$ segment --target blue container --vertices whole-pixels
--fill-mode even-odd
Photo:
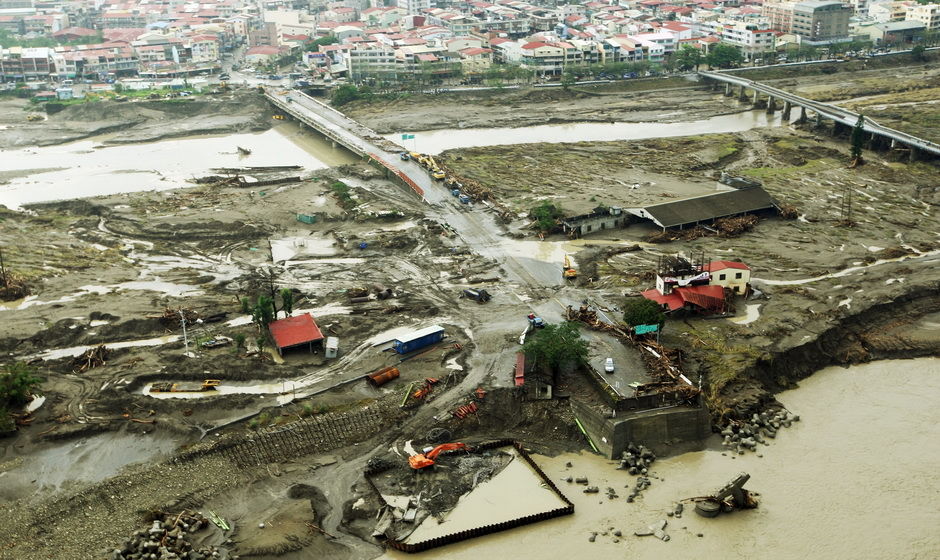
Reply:
[[[360,249],[366,249],[368,246],[367,242],[360,242],[358,246],[359,246]]]
[[[405,354],[439,342],[444,338],[444,328],[436,325],[419,330],[395,340],[393,346],[394,350],[400,354]]]

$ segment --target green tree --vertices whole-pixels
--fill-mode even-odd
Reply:
[[[259,332],[263,332],[267,325],[273,321],[275,317],[275,312],[272,298],[264,295],[259,295],[252,311],[252,316],[253,322],[257,325]]]
[[[739,48],[728,44],[718,43],[713,45],[705,59],[708,65],[712,67],[725,68],[733,67],[739,64],[743,61],[743,56]]]
[[[564,215],[562,209],[550,202],[544,201],[530,211],[529,216],[533,219],[537,221],[538,226],[541,231],[549,231],[555,228],[557,224],[557,219]]]
[[[926,54],[926,50],[925,45],[919,44],[914,46],[911,50],[911,56],[914,61],[923,62],[927,60]]]
[[[587,356],[588,350],[587,342],[582,339],[576,323],[571,322],[547,325],[527,338],[522,350],[528,359],[534,361],[538,366],[555,370],[564,360],[582,360]]]
[[[703,57],[701,51],[696,47],[689,45],[683,45],[679,50],[674,53],[673,57],[675,66],[681,70],[695,70],[702,63]]]
[[[359,90],[355,85],[349,84],[344,84],[335,89],[331,96],[331,103],[335,106],[339,107],[359,99]]]
[[[562,75],[561,80],[561,84],[563,89],[567,91],[570,87],[576,83],[577,77],[574,71],[570,69],[565,69]]]
[[[851,145],[850,154],[854,163],[861,163],[862,159],[862,152],[866,138],[866,134],[864,130],[864,116],[860,114],[851,134]]]
[[[0,405],[7,405],[20,406],[24,405],[29,401],[34,389],[41,383],[42,379],[34,374],[33,368],[23,362],[16,362],[6,366],[0,374]]]
[[[288,317],[292,315],[294,299],[293,301],[293,293],[291,289],[287,288],[283,288],[280,292],[281,299],[282,305],[282,309]]]
[[[643,298],[634,298],[627,301],[624,308],[624,321],[630,326],[657,324],[662,325],[665,321],[665,316],[659,305],[654,301]]]

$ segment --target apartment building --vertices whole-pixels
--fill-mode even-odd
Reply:
[[[736,22],[722,28],[720,35],[721,42],[733,45],[739,48],[746,57],[750,58],[775,49],[776,32],[772,29],[762,28],[757,24],[742,22]]]
[[[848,30],[849,20],[854,12],[852,6],[837,0],[805,0],[801,2],[773,2],[765,3],[762,8],[762,15],[768,18],[771,29],[783,32],[798,35],[803,43],[814,44],[825,44],[847,40],[849,35]]]
[[[906,20],[918,22],[924,25],[926,31],[930,31],[940,28],[940,4],[917,4],[906,7]]]

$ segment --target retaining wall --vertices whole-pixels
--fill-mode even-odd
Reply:
[[[566,505],[547,512],[538,513],[498,523],[485,525],[416,543],[408,543],[390,538],[386,543],[390,547],[404,552],[413,553],[420,552],[453,543],[541,521],[574,513],[574,504],[566,498],[552,481],[529,456],[523,448],[521,443],[510,440],[500,440],[476,446],[471,452],[475,453],[507,446],[513,446],[519,455],[537,474],[542,480]],[[372,481],[371,476],[383,472],[388,469],[374,469],[365,471],[365,477],[382,502],[388,505]]]
[[[711,432],[710,417],[706,408],[700,405],[695,407],[682,406],[625,412],[618,412],[616,417],[612,418],[582,403],[573,402],[572,406],[576,415],[601,453],[612,459],[618,458],[631,442],[645,445],[658,455],[669,454],[674,443],[689,443],[704,442]]]

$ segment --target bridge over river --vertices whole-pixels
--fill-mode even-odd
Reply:
[[[821,124],[823,118],[835,122],[836,132],[849,128],[854,128],[859,118],[859,114],[831,104],[810,100],[782,90],[741,77],[721,72],[699,72],[699,76],[708,81],[725,84],[725,95],[729,96],[734,95],[734,88],[739,87],[738,97],[743,101],[751,100],[755,105],[763,104],[762,94],[767,97],[766,102],[767,111],[772,112],[780,108],[783,112],[784,119],[789,119],[793,107],[801,107],[800,122],[807,120],[807,110],[815,113],[817,121]],[[865,131],[870,134],[869,146],[874,148],[881,147],[900,148],[909,148],[912,160],[920,154],[930,154],[935,157],[940,155],[940,145],[900,131],[881,125],[866,116],[863,125]],[[778,107],[778,103],[782,103],[782,107]]]

